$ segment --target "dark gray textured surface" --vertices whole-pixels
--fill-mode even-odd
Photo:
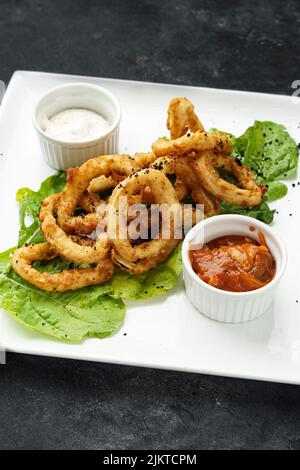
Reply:
[[[298,55],[300,48],[300,6],[298,1],[198,1],[194,0],[176,1],[57,0],[53,1],[33,0],[21,1],[2,0],[0,4],[0,78],[7,82],[15,69],[24,69],[187,84],[290,94],[292,81],[300,78]],[[6,366],[0,367],[0,448],[91,448],[95,449],[224,448],[300,448],[300,387],[200,376],[196,375],[9,354]]]

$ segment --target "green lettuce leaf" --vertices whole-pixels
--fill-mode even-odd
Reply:
[[[248,128],[243,135],[236,139],[235,148],[240,154],[243,160],[243,164],[250,167],[255,174],[260,178],[261,182],[266,183],[279,179],[287,178],[295,175],[298,162],[298,148],[296,142],[289,134],[284,126],[270,121],[255,121],[254,125]]]
[[[255,207],[249,208],[242,206],[234,205],[230,204],[225,201],[221,201],[221,214],[239,214],[251,217],[261,221],[267,224],[272,223],[274,216],[275,210],[271,210],[268,205],[264,200],[262,203]]]
[[[63,341],[78,342],[87,337],[103,338],[115,332],[123,323],[125,316],[125,306],[122,300],[109,295],[111,288],[109,284],[84,288],[79,290],[62,293],[45,292],[28,283],[12,270],[10,260],[10,255],[15,249],[11,249],[0,254],[0,306],[13,316],[20,323],[36,331]],[[54,272],[52,264],[48,272]]]
[[[226,134],[229,138],[230,139],[233,146],[235,146],[236,138],[236,136],[228,132],[221,130],[220,130],[216,128],[211,128],[210,127],[209,132],[214,133],[219,133]]]
[[[162,295],[166,293],[171,289],[176,286],[182,267],[181,248],[181,242],[167,260],[159,265],[159,266],[141,275],[133,276],[121,271],[116,274],[111,281],[112,289],[111,295],[115,297],[120,297],[125,300],[136,300],[147,299],[158,295]]]
[[[297,170],[298,160],[298,148],[296,142],[288,133],[284,126],[270,121],[255,121],[254,125],[249,127],[241,136],[237,138],[231,134],[227,133],[231,140],[233,145],[233,149],[229,156],[239,159],[241,163],[249,167],[252,171],[258,184],[265,184],[268,189],[264,199],[271,202],[284,197],[288,191],[286,184],[275,180],[283,179],[295,176]],[[234,183],[234,180],[230,179],[224,170],[219,170],[220,176],[224,178],[228,181]],[[212,133],[218,129],[211,129]]]
[[[140,276],[132,276],[118,270],[112,280],[99,286],[91,286],[79,290],[62,293],[45,292],[28,283],[11,269],[10,255],[15,249],[14,247],[0,254],[0,306],[15,318],[20,323],[36,331],[60,340],[72,342],[78,342],[87,337],[103,338],[117,331],[124,321],[126,308],[123,300],[137,300],[149,298],[155,295],[161,295],[165,293],[176,285],[182,267],[181,256],[181,246],[179,245],[166,262]],[[38,243],[45,240],[39,226],[38,214],[42,200],[49,195],[61,191],[64,187],[66,178],[64,172],[59,172],[45,180],[38,191],[33,191],[28,188],[23,188],[16,192],[20,210],[20,226],[18,246],[28,243]],[[52,260],[34,263],[35,268],[42,272],[55,273],[61,272],[65,269],[71,269],[78,266],[58,257]],[[30,217],[30,225],[26,222]]]
[[[125,306],[122,300],[110,296],[111,287],[107,284],[100,285],[63,293],[50,293],[43,291],[28,283],[12,270],[10,262],[10,255],[15,249],[10,249],[0,255],[0,306],[13,316],[18,322],[39,332],[63,341],[78,342],[87,337],[94,337],[103,338],[113,333],[122,325],[125,317]]]
[[[19,225],[20,223],[19,233],[18,248],[26,243],[39,243],[45,240],[43,235],[39,227],[38,213],[40,209],[41,201],[49,195],[62,191],[66,182],[66,173],[62,171],[49,177],[43,181],[38,191],[34,191],[25,187],[17,191],[16,199],[19,204]],[[30,223],[26,223],[29,217]]]
[[[267,183],[267,191],[265,195],[265,199],[270,202],[280,199],[286,196],[288,190],[287,186],[283,183],[278,181],[272,181]]]
[[[81,289],[74,292],[59,293],[45,292],[28,283],[19,276],[11,268],[0,275],[0,305],[19,322],[39,332],[57,339],[72,342],[78,342],[87,337],[103,338],[115,332],[123,323],[125,316],[125,306],[122,300],[114,298],[105,293],[110,290],[105,285]]]

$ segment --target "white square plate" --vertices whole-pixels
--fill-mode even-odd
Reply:
[[[128,304],[126,320],[121,330],[105,340],[89,339],[80,344],[64,344],[35,333],[20,325],[4,311],[0,316],[0,344],[9,350],[24,353],[171,369],[227,376],[293,383],[300,383],[300,302],[299,273],[300,261],[299,238],[299,218],[300,186],[292,187],[290,182],[288,196],[274,204],[279,213],[275,219],[274,228],[285,241],[289,256],[288,269],[278,291],[274,310],[267,312],[263,317],[248,323],[236,325],[218,323],[207,318],[196,311],[188,301],[182,283],[166,297]],[[158,137],[165,134],[166,109],[170,99],[177,96],[187,96],[195,105],[197,111],[206,128],[215,127],[239,135],[256,120],[272,120],[284,124],[296,141],[300,141],[299,106],[292,101],[291,97],[224,90],[125,81],[108,79],[70,76],[30,72],[16,72],[11,80],[0,108],[0,171],[1,251],[16,244],[18,229],[18,210],[15,200],[16,189],[25,186],[37,189],[43,179],[53,172],[42,160],[31,118],[33,106],[42,94],[52,87],[66,82],[83,81],[102,85],[115,94],[121,104],[123,115],[121,125],[120,152],[148,151],[152,142]]]

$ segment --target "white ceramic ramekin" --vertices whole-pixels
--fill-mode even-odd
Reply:
[[[182,249],[183,266],[183,273],[185,286],[187,295],[191,302],[200,312],[213,319],[221,322],[234,323],[246,322],[260,316],[272,305],[277,287],[286,267],[287,257],[285,248],[281,240],[268,226],[261,222],[249,217],[237,215],[220,215],[205,220],[196,225],[187,235],[184,241]],[[190,245],[196,241],[201,245],[201,241],[205,243],[224,235],[248,235],[258,240],[258,230],[264,234],[268,246],[276,261],[276,274],[272,281],[263,287],[254,291],[244,292],[229,292],[218,289],[207,284],[198,277],[192,268],[189,256]]]
[[[33,122],[36,129],[44,158],[49,165],[56,169],[64,169],[79,166],[87,160],[98,155],[118,153],[119,126],[120,122],[121,114],[119,103],[113,95],[102,87],[86,83],[73,83],[59,86],[52,89],[44,95],[35,106],[33,114]],[[84,108],[97,112],[110,122],[110,127],[106,132],[95,139],[82,142],[70,142],[60,141],[47,135],[42,128],[42,124],[45,118],[49,118],[56,113],[69,108]]]

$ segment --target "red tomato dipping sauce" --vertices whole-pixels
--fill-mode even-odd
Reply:
[[[202,249],[189,250],[189,255],[192,267],[195,272],[203,281],[212,286],[222,290],[234,292],[242,292],[251,291],[262,287],[270,282],[274,277],[276,270],[276,263],[274,258],[268,248],[263,233],[258,233],[259,242],[248,236],[228,235],[217,238],[203,245]]]

